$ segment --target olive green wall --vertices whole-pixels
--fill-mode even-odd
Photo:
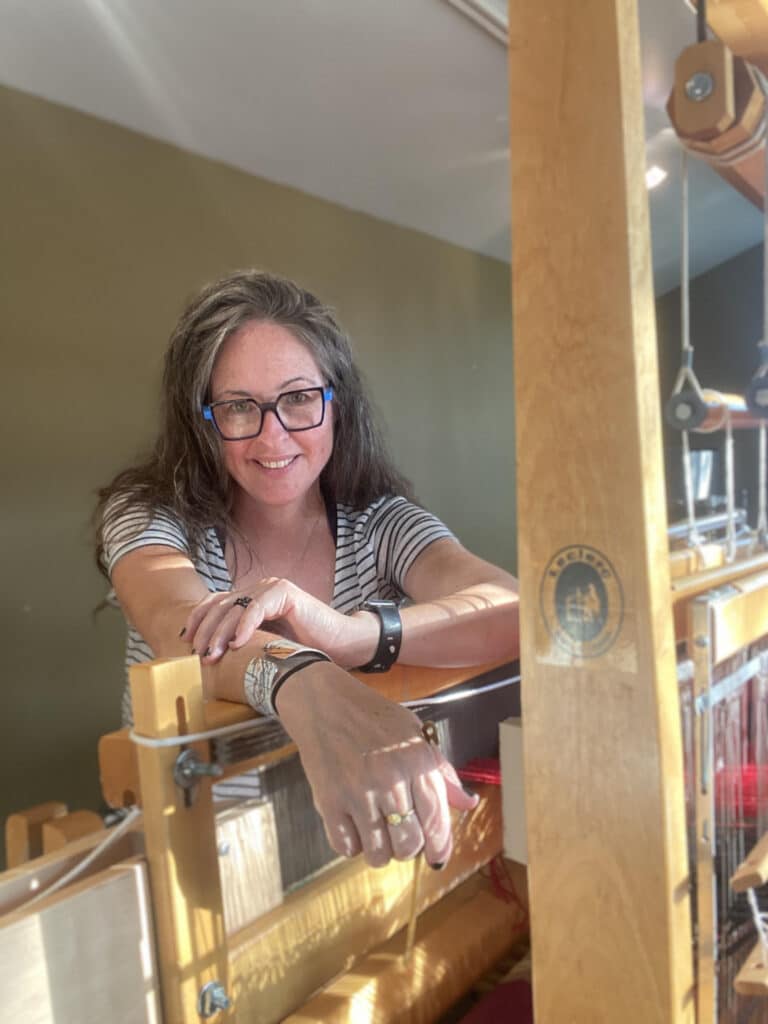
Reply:
[[[45,799],[62,798],[77,806],[99,805],[95,751],[98,734],[118,726],[123,626],[117,612],[91,613],[106,591],[92,563],[88,522],[95,491],[149,443],[155,420],[158,374],[164,342],[184,299],[205,281],[231,268],[256,265],[294,277],[334,305],[348,328],[389,430],[392,449],[425,504],[445,519],[468,547],[512,569],[515,563],[514,458],[509,266],[265,181],[73,111],[11,90],[0,89],[2,228],[3,423],[2,590],[3,709],[0,713],[1,815]]]

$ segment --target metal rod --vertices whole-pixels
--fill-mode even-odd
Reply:
[[[697,531],[701,534],[727,528],[729,520],[728,514],[724,512],[696,518],[694,522]],[[691,524],[686,520],[669,526],[667,532],[670,540],[684,539],[688,535]],[[747,519],[746,509],[736,509],[734,513],[735,527],[741,527],[746,525]]]

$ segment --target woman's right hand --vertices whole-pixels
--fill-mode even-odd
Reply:
[[[338,664],[351,666],[366,663],[375,652],[379,631],[378,621],[370,613],[360,612],[352,616],[342,614],[286,579],[264,578],[245,591],[236,590],[206,594],[190,611],[185,622],[184,638],[201,657],[204,665],[215,665],[228,650],[238,650],[250,642],[257,631],[262,629],[285,636],[304,645],[321,649]]]
[[[332,848],[341,855],[352,856],[362,851],[371,866],[383,866],[392,858],[403,860],[415,857],[423,848],[427,861],[437,869],[449,859],[452,848],[450,807],[464,811],[474,809],[479,799],[464,789],[453,768],[436,747],[424,741],[420,719],[409,710],[389,701],[335,665],[319,661],[292,675],[280,690],[277,700],[279,717],[296,743]]]

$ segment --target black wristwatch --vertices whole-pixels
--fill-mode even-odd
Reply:
[[[386,672],[396,662],[400,649],[402,637],[402,625],[398,606],[394,601],[382,600],[368,600],[362,606],[362,610],[371,611],[378,617],[380,624],[380,633],[378,645],[374,656],[366,665],[359,667],[358,671],[369,673],[375,673]]]

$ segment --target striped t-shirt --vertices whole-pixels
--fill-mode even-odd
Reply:
[[[336,558],[332,607],[344,614],[357,611],[366,600],[381,599],[400,601],[405,598],[404,581],[409,569],[419,554],[436,539],[454,537],[450,530],[436,517],[402,497],[384,496],[361,510],[345,504],[335,506]],[[110,575],[119,558],[140,547],[159,544],[176,548],[189,556],[210,592],[225,592],[233,589],[221,543],[215,527],[207,530],[202,544],[192,551],[185,529],[169,512],[159,511],[150,516],[145,509],[129,509],[119,515],[107,515],[103,535],[105,565]],[[129,624],[126,647],[126,668],[154,658],[152,650],[136,629]],[[130,692],[126,684],[122,701],[122,715],[124,726],[132,723]]]

